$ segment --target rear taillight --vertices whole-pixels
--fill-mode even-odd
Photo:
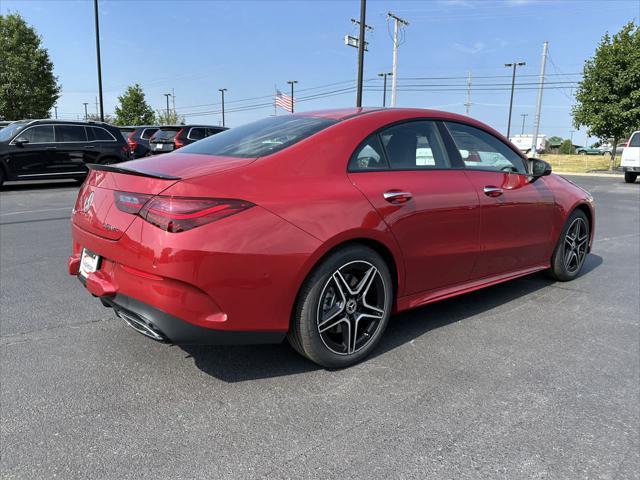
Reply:
[[[179,139],[180,135],[184,132],[184,129],[182,129],[175,135],[174,139],[173,144],[174,142],[174,148],[177,149],[182,147],[185,145],[184,142]]]
[[[146,221],[167,232],[178,233],[236,214],[253,206],[250,202],[234,199],[213,199],[191,198],[144,195],[126,192],[114,192],[116,207],[122,211],[140,216]]]
[[[127,138],[127,142],[132,151],[134,151],[135,150],[137,146],[137,142],[133,139],[133,136],[135,132],[131,132]]]
[[[142,208],[152,197],[152,195],[141,194],[125,192],[115,191],[114,194],[114,200],[117,208],[125,213],[138,214]]]

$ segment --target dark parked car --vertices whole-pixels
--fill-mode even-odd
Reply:
[[[87,172],[86,163],[111,164],[131,160],[130,148],[117,128],[102,122],[77,122],[54,120],[25,120],[14,122],[0,131],[0,185],[5,180],[24,180],[66,178],[83,179]]]
[[[169,152],[202,139],[221,132],[228,129],[224,127],[205,125],[180,125],[176,126],[162,126],[149,140],[151,154],[164,153]]]
[[[144,157],[150,154],[149,139],[161,128],[157,126],[124,126],[119,128],[123,136],[131,148],[133,158],[139,158]]]

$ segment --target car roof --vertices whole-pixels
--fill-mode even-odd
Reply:
[[[360,108],[350,108],[323,110],[319,110],[304,112],[298,112],[294,115],[302,116],[324,118],[336,120],[343,120],[364,115],[370,115],[383,114],[391,112],[395,113],[401,116],[405,114],[412,117],[419,116],[445,120],[458,120],[469,123],[479,123],[471,117],[450,112],[431,109],[415,108],[386,108],[362,107]]]

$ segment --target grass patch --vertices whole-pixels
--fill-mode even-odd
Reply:
[[[610,156],[594,155],[576,155],[544,154],[539,157],[551,164],[554,171],[583,173],[596,170],[608,170],[610,162]],[[619,155],[616,158],[616,166],[619,166]]]

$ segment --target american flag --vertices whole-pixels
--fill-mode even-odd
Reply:
[[[293,106],[295,105],[295,101],[292,97],[282,93],[280,90],[276,90],[275,103],[278,106],[289,112],[293,112]]]

